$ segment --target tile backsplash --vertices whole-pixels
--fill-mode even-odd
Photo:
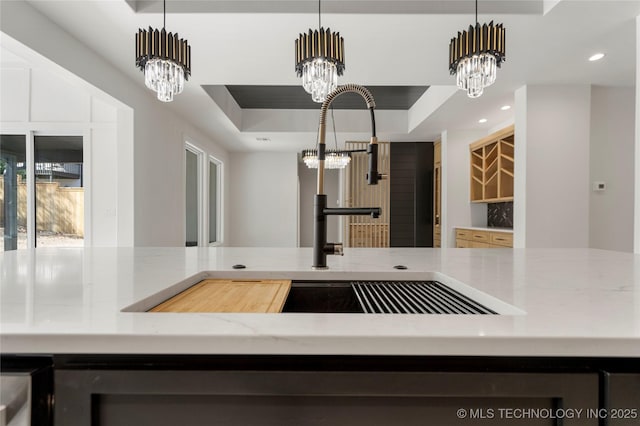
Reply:
[[[487,223],[489,227],[496,227],[513,228],[513,202],[503,202],[501,203],[489,203],[487,211],[488,218]]]

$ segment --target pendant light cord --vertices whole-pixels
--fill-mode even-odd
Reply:
[[[166,29],[166,0],[163,0],[163,29]]]
[[[478,23],[478,0],[475,0],[475,16],[476,26]]]
[[[318,30],[320,30],[321,26],[321,0],[318,0]]]

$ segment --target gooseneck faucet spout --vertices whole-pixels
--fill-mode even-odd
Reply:
[[[342,94],[351,92],[361,95],[364,99],[370,112],[371,120],[371,138],[367,149],[369,169],[366,178],[368,184],[375,185],[383,176],[378,171],[378,148],[375,123],[375,101],[369,90],[362,86],[354,84],[346,84],[339,87],[329,94],[321,106],[319,128],[317,187],[314,205],[314,234],[313,269],[327,269],[326,258],[328,254],[342,254],[342,243],[326,243],[327,225],[326,220],[329,215],[370,215],[374,218],[380,217],[381,211],[380,207],[368,208],[327,208],[326,195],[324,191],[326,119],[328,108],[335,99]]]

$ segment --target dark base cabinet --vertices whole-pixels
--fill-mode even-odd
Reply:
[[[636,426],[640,424],[640,374],[609,373],[605,373],[603,383],[605,392],[603,392],[606,399],[605,403],[608,408],[607,416],[610,426]]]
[[[274,356],[108,356],[71,355],[55,357],[55,425],[141,426],[186,425],[319,426],[338,425],[361,426],[462,425],[617,425],[638,424],[640,405],[640,361],[635,359],[614,360],[584,359],[454,357]],[[636,417],[628,420],[603,418],[603,411],[613,407],[636,409]],[[609,363],[625,373],[607,372],[601,368]]]
[[[5,406],[3,420],[10,426],[14,425],[49,426],[53,425],[54,393],[52,356],[20,356],[2,355],[0,362],[0,405]],[[5,425],[0,419],[0,424]]]

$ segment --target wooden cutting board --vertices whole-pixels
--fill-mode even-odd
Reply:
[[[213,312],[236,313],[276,313],[281,312],[291,286],[291,280],[238,280],[208,279],[202,281],[151,309],[149,312],[171,312],[194,313]]]

